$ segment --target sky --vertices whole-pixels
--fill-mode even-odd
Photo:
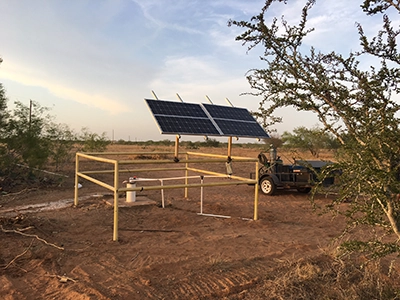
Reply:
[[[105,133],[108,139],[138,141],[175,139],[174,136],[161,134],[144,100],[148,98],[153,99],[153,90],[159,99],[177,101],[177,92],[184,102],[195,103],[207,103],[205,96],[209,97],[215,105],[228,105],[226,98],[235,106],[254,111],[258,109],[260,98],[241,94],[252,91],[245,77],[248,70],[265,66],[259,57],[263,49],[255,49],[249,52],[235,37],[243,32],[240,28],[226,26],[229,20],[248,20],[259,13],[264,4],[263,0],[75,0],[0,0],[0,56],[4,60],[0,67],[0,80],[6,91],[9,109],[16,100],[28,105],[30,100],[38,102],[41,106],[48,107],[58,123],[66,124],[78,132],[84,127],[99,134]],[[380,19],[365,16],[359,7],[361,1],[335,0],[318,1],[310,13],[309,25],[317,29],[307,38],[306,43],[326,52],[334,50],[346,54],[359,48],[356,21],[362,23],[367,32],[375,33],[381,24]],[[289,108],[278,111],[284,122],[273,127],[280,134],[300,126],[313,127],[319,122],[313,115],[296,111]],[[289,22],[298,20],[304,0],[290,0],[288,5],[278,4],[268,14],[269,18],[285,16]],[[182,140],[198,140],[198,137],[186,136]]]

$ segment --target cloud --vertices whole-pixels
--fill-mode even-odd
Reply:
[[[133,20],[127,18],[125,9],[130,1],[101,1],[94,8],[90,6],[90,2],[80,1],[66,7],[59,1],[49,2],[45,5],[40,2],[35,13],[26,3],[18,1],[7,5],[0,4],[0,9],[5,14],[0,20],[0,27],[7,28],[1,40],[0,54],[4,60],[0,68],[0,78],[8,79],[18,82],[22,85],[43,87],[55,96],[73,101],[116,114],[130,108],[128,103],[135,87],[144,87],[156,71],[157,59],[144,51],[151,35],[145,32],[131,29],[140,21],[137,17]],[[129,12],[134,13],[131,6]],[[132,33],[130,37],[126,32]],[[90,14],[87,14],[90,7]]]
[[[239,94],[250,91],[249,84],[244,76],[221,67],[219,61],[211,56],[206,56],[198,57],[189,56],[185,57],[169,57],[165,62],[162,70],[156,78],[151,83],[151,87],[156,93],[159,98],[164,100],[175,99],[178,92],[185,102],[206,102],[205,95],[208,95],[217,104],[226,105],[225,97],[231,99],[235,106],[242,107],[248,107],[254,110],[258,108],[258,101],[251,97],[244,97]],[[250,98],[252,102],[248,102]]]
[[[175,1],[172,3],[166,5],[165,1],[161,2],[152,0],[132,0],[135,4],[139,6],[143,14],[147,21],[149,21],[151,26],[152,26],[157,30],[170,30],[177,31],[188,34],[198,34],[200,35],[204,33],[200,29],[193,26],[188,26],[192,21],[186,17],[191,14],[190,11],[196,11],[196,7],[195,7],[193,2],[187,1]]]
[[[55,0],[51,1],[38,0],[33,10],[30,0],[14,1],[0,1],[0,28],[5,28],[0,39],[0,55],[5,60],[0,67],[0,78],[6,78],[21,84],[21,92],[13,92],[19,96],[27,85],[41,87],[57,97],[68,100],[58,102],[58,106],[80,108],[81,113],[93,112],[88,121],[102,123],[108,112],[114,113],[116,122],[122,116],[131,117],[136,120],[144,116],[142,99],[154,90],[160,98],[175,99],[177,91],[185,101],[204,102],[206,93],[215,102],[223,104],[226,96],[236,105],[254,110],[258,107],[258,99],[238,95],[250,89],[244,74],[251,68],[262,68],[266,65],[258,59],[264,50],[261,45],[247,55],[246,49],[234,38],[243,32],[243,28],[227,26],[228,19],[247,20],[261,12],[266,0],[126,0],[70,1]],[[322,50],[337,50],[347,52],[358,45],[357,31],[354,24],[360,13],[356,2],[340,0],[326,0],[317,2],[310,14],[309,25],[317,29],[306,40],[307,45],[313,45]],[[305,0],[293,0],[287,5],[275,1],[267,15],[267,24],[275,16],[285,15],[290,24],[297,24]],[[375,35],[381,23],[373,25],[374,18],[362,20]],[[122,121],[122,128],[127,123]]]
[[[73,100],[79,103],[98,108],[111,113],[112,114],[117,114],[130,109],[123,103],[107,97],[103,94],[89,93],[87,91],[74,88],[72,88],[58,81],[54,78],[50,78],[39,71],[33,70],[28,67],[11,63],[5,63],[2,66],[2,78],[14,81],[27,86],[38,86],[46,89],[56,97]]]

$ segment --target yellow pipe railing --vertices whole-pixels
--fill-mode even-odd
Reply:
[[[79,172],[77,174],[78,176],[83,178],[87,180],[97,184],[103,187],[112,191],[114,191],[115,187],[111,185],[110,185],[92,177],[86,175],[86,174]]]
[[[85,152],[84,154],[92,156],[100,155],[102,156],[109,155],[113,156],[128,155],[155,155],[153,154],[162,155],[174,155],[174,152],[164,152],[158,151],[160,152],[153,151],[155,152]],[[80,154],[83,154],[81,151]]]
[[[117,191],[123,192],[130,191],[146,191],[150,190],[171,189],[186,188],[207,187],[224,186],[233,185],[254,184],[255,184],[255,180],[249,180],[247,181],[235,181],[223,182],[201,183],[184,184],[166,185],[150,186],[146,186],[131,188],[121,188]]]
[[[92,160],[108,163],[114,164],[115,160],[95,156],[82,153],[77,153],[77,156],[85,158]]]
[[[114,221],[113,236],[113,240],[116,241],[118,240],[118,216],[119,212],[118,205],[119,196],[118,191],[119,193],[119,165],[117,160],[114,165],[115,170],[114,177]]]
[[[186,160],[187,162],[185,164],[185,184],[188,184],[189,168],[189,162],[188,164],[189,158],[189,156],[186,152],[185,158],[186,156]],[[188,189],[189,188],[185,187],[184,194],[184,198],[187,199],[188,197]]]
[[[176,150],[175,153],[163,152],[118,152],[120,153],[108,152],[76,153],[76,165],[75,180],[74,203],[76,207],[78,204],[79,177],[92,182],[114,192],[114,217],[113,240],[118,241],[118,210],[119,192],[153,190],[175,189],[182,188],[185,190],[185,198],[188,198],[188,188],[205,187],[251,184],[255,184],[254,209],[254,220],[258,220],[258,189],[259,169],[258,160],[254,158],[247,158],[234,156],[230,157],[234,162],[255,162],[256,166],[256,179],[251,179],[234,175],[229,175],[213,171],[190,167],[190,163],[216,163],[227,162],[228,157],[225,155],[190,152],[185,153],[185,159],[177,161],[164,159],[160,160],[149,159],[121,160],[100,157],[106,155],[120,156],[123,155],[144,155],[167,154],[176,154]],[[127,188],[119,186],[119,174],[124,173],[162,171],[170,171],[172,170],[180,170],[184,171],[184,184],[165,185],[134,187]],[[211,175],[222,178],[229,178],[229,181],[219,181],[207,183],[189,183],[188,179],[189,175],[189,171],[204,174]],[[114,169],[106,170],[91,170],[85,171],[79,169],[83,166],[79,163],[81,159],[107,163],[112,165]],[[185,167],[164,168],[122,169],[120,167],[128,164],[185,164]],[[104,182],[91,176],[93,174],[114,174],[113,185]],[[206,157],[208,159],[190,159],[190,156]]]
[[[212,157],[225,158],[225,162],[227,158],[227,156],[225,155],[213,154],[207,153],[189,152],[187,152],[188,155],[201,156],[208,157]],[[250,158],[234,156],[231,156],[232,159],[236,161],[240,161],[245,162],[245,161],[250,162],[255,162],[259,160],[256,158]]]
[[[258,220],[258,209],[259,191],[259,183],[258,185],[259,177],[259,164],[258,159],[256,163],[255,178],[255,184],[254,209],[254,214],[253,218],[254,220]]]
[[[77,152],[76,156],[75,165],[76,174],[75,172],[75,178],[74,195],[74,205],[77,206],[78,204],[78,198],[79,180],[79,174],[78,176],[79,170],[79,156]]]
[[[129,173],[144,172],[148,172],[167,171],[171,171],[186,170],[186,168],[185,167],[182,167],[178,168],[158,168],[138,169],[120,169],[119,172],[122,173]],[[94,174],[109,174],[114,173],[114,170],[100,170],[96,171],[84,171],[79,173],[83,174],[87,174],[85,175]]]
[[[228,176],[227,174],[219,173],[220,172],[209,171],[201,169],[192,168],[188,168],[189,171],[198,172],[196,173],[201,173],[209,175],[214,175],[220,177],[228,178],[232,179],[236,179],[246,181],[250,180],[251,179],[238,176],[232,175]],[[253,180],[251,180],[251,181],[255,181]]]

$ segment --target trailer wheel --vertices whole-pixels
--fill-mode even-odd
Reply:
[[[311,189],[310,187],[304,187],[300,188],[297,188],[297,191],[301,193],[308,193],[312,190]]]
[[[266,195],[273,195],[275,192],[276,187],[271,177],[265,177],[261,179],[260,184],[260,188],[262,193]]]

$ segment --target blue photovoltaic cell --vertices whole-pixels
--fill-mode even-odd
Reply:
[[[247,109],[206,104],[202,104],[218,127],[224,136],[248,137],[263,138],[269,138],[268,134],[264,130],[260,125],[248,111]]]
[[[254,118],[251,116],[247,109],[241,108],[222,106],[207,104],[202,104],[210,114],[213,119],[219,118],[220,119],[224,119],[237,120],[255,122]]]
[[[167,134],[205,135],[210,136],[229,136],[242,137],[269,138],[269,136],[248,111],[248,109],[206,104],[198,104],[158,100],[145,99],[162,133]]]
[[[160,100],[156,100],[146,99],[146,101],[154,115],[182,116],[193,117],[208,118],[199,104],[186,103]]]
[[[246,137],[267,138],[269,137],[262,128],[257,122],[243,122],[230,120],[216,119],[214,120],[225,136]]]
[[[220,133],[199,104],[195,104],[178,102],[157,100],[145,99],[156,120],[160,129],[163,134],[176,134],[199,135],[219,136]]]
[[[172,134],[205,135],[221,135],[209,119],[201,118],[177,117],[154,115],[157,121],[161,130],[164,134]]]

